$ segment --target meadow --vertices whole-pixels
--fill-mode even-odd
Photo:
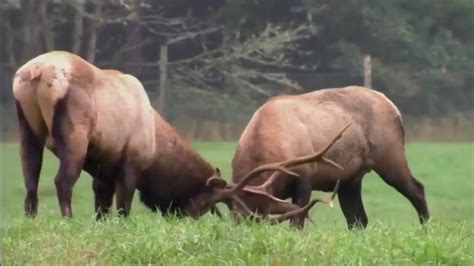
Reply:
[[[264,223],[233,223],[226,211],[223,219],[208,214],[198,220],[169,218],[165,219],[159,215],[149,212],[139,201],[136,193],[131,216],[126,219],[117,218],[115,214],[105,222],[94,222],[93,201],[90,176],[83,174],[74,188],[73,201],[74,220],[64,220],[60,216],[53,179],[58,165],[56,158],[46,151],[39,188],[39,214],[34,220],[23,217],[24,190],[17,144],[1,144],[1,167],[2,265],[30,264],[41,265],[81,265],[85,264],[106,265],[120,264],[133,265],[149,264],[160,265],[441,265],[474,265],[474,143],[407,143],[408,159],[412,172],[425,186],[432,219],[426,226],[420,226],[414,209],[407,200],[373,173],[366,175],[363,186],[363,198],[369,219],[369,228],[361,231],[348,231],[337,201],[333,209],[323,205],[316,205],[309,213],[316,224],[308,223],[304,230],[293,229],[288,223],[274,226]],[[232,142],[194,142],[193,146],[214,165],[220,167],[226,177],[231,177],[230,163],[236,144]],[[224,206],[219,205],[220,210],[225,210]]]

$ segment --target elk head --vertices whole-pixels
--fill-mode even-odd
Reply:
[[[334,189],[332,196],[328,198],[315,198],[308,204],[301,208],[294,204],[284,201],[273,196],[267,191],[268,186],[282,173],[294,176],[299,176],[298,174],[291,171],[288,168],[308,163],[318,162],[322,162],[330,164],[340,169],[343,167],[323,156],[332,146],[337,140],[341,138],[342,134],[351,124],[350,122],[340,131],[326,147],[316,153],[279,162],[262,165],[252,170],[236,184],[229,184],[220,176],[220,170],[216,167],[214,175],[207,179],[205,192],[201,193],[192,200],[184,207],[184,211],[192,217],[196,218],[211,210],[216,212],[215,204],[219,202],[224,202],[231,210],[235,205],[246,214],[255,217],[257,214],[250,210],[244,201],[238,196],[242,193],[249,193],[256,198],[259,203],[265,205],[263,219],[268,214],[282,214],[278,218],[271,219],[272,223],[280,223],[293,217],[302,215],[306,217],[308,212],[318,201],[332,206],[332,202],[339,188],[339,180]],[[274,172],[272,176],[263,184],[259,186],[252,186],[248,185],[251,180],[266,172]]]

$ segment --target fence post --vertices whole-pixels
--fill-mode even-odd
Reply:
[[[166,84],[167,72],[168,50],[168,46],[166,45],[161,45],[160,48],[160,56],[159,67],[160,71],[159,88],[158,110],[163,117],[165,116]]]
[[[371,57],[370,55],[366,55],[364,58],[364,65],[363,63],[364,71],[364,86],[368,88],[372,88],[372,72]]]

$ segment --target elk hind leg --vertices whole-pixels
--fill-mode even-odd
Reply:
[[[24,211],[27,216],[35,217],[37,213],[38,201],[38,197],[37,192],[42,163],[44,146],[44,136],[40,136],[36,135],[28,123],[19,102],[16,102],[17,114],[19,126],[20,140],[20,154],[25,187],[26,189],[26,194],[24,202]]]
[[[72,195],[72,189],[76,182],[81,172],[85,156],[86,155],[87,139],[86,135],[79,131],[67,137],[68,141],[59,145],[58,149],[58,155],[60,162],[60,166],[55,179],[55,183],[62,216],[67,217],[72,217],[71,201]]]
[[[54,109],[51,134],[54,140],[56,153],[60,161],[60,166],[55,178],[55,182],[60,209],[63,217],[72,217],[71,201],[72,195],[72,189],[76,182],[80,174],[83,167],[87,152],[88,142],[88,129],[85,124],[86,118],[83,112],[74,112],[76,109],[83,110],[82,106],[74,106],[75,102],[70,103],[70,97],[65,97],[57,102]]]
[[[420,182],[413,177],[408,167],[405,156],[395,156],[389,160],[384,160],[377,165],[375,169],[378,175],[388,184],[393,187],[410,201],[416,210],[421,224],[425,223],[430,217],[426,201],[424,187]]]

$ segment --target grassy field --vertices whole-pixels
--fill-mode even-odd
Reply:
[[[427,226],[420,226],[414,209],[409,202],[374,174],[366,175],[363,188],[363,198],[369,218],[368,230],[351,232],[346,229],[345,221],[338,205],[333,209],[318,204],[310,214],[317,224],[310,224],[302,231],[291,228],[287,223],[276,226],[264,224],[233,224],[227,216],[224,220],[208,215],[197,221],[189,219],[164,219],[159,215],[153,214],[143,207],[136,196],[131,216],[127,219],[112,218],[104,222],[95,222],[93,216],[93,201],[90,176],[83,174],[74,188],[73,204],[74,220],[65,220],[60,218],[53,179],[57,169],[57,160],[47,151],[40,181],[39,196],[40,204],[38,217],[34,220],[22,218],[24,191],[17,144],[1,144],[2,168],[1,206],[3,235],[3,255],[2,264],[63,264],[67,265],[96,264],[111,264],[218,265],[398,265],[472,265],[474,261],[474,144],[432,144],[418,143],[407,145],[408,158],[413,173],[425,186],[432,219]],[[230,176],[230,162],[236,143],[220,143],[198,142],[193,144],[209,161],[222,169],[226,177]]]

